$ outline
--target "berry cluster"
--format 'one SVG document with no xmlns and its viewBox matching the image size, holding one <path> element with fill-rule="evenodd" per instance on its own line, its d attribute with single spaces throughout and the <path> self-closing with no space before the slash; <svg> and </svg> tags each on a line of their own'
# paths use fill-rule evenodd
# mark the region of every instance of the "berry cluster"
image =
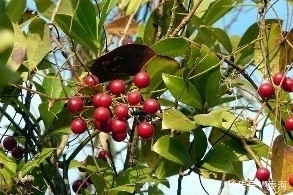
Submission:
<svg viewBox="0 0 293 195">
<path fill-rule="evenodd" d="M 148 99 L 143 102 L 139 89 L 147 87 L 150 83 L 150 77 L 146 71 L 142 71 L 133 76 L 133 85 L 127 93 L 125 94 L 127 87 L 124 81 L 117 79 L 111 81 L 104 92 L 97 93 L 91 96 L 90 99 L 81 98 L 80 96 L 75 96 L 68 99 L 67 108 L 69 112 L 77 114 L 71 122 L 71 131 L 76 134 L 81 134 L 85 132 L 90 121 L 96 129 L 106 133 L 110 133 L 114 141 L 120 142 L 125 140 L 127 136 L 128 124 L 127 120 L 133 116 L 131 112 L 135 109 L 141 109 L 148 115 L 154 115 L 160 108 L 160 103 L 155 99 Z M 148 122 L 142 121 L 137 126 L 137 131 L 139 136 L 144 139 L 150 138 L 153 136 L 154 128 L 152 124 Z M 84 82 L 87 86 L 94 87 L 100 84 L 98 78 L 94 75 L 89 75 L 84 78 Z M 94 108 L 93 117 L 89 119 L 82 117 L 82 113 L 85 108 L 86 100 L 91 104 L 90 106 Z"/>
<path fill-rule="evenodd" d="M 21 159 L 23 157 L 24 153 L 24 148 L 21 146 L 17 145 L 17 141 L 14 136 L 9 136 L 5 137 L 2 143 L 4 149 L 6 149 L 6 150 L 11 152 L 12 157 L 14 157 L 16 159 Z"/>
</svg>

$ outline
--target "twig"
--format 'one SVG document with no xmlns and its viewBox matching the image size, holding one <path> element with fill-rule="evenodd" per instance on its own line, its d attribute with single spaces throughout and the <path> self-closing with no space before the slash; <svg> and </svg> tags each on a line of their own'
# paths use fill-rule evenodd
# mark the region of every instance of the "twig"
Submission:
<svg viewBox="0 0 293 195">
<path fill-rule="evenodd" d="M 263 166 L 260 161 L 258 157 L 251 149 L 244 139 L 241 139 L 241 142 L 244 148 L 251 156 L 254 160 L 257 165 L 257 167 L 263 167 Z"/>
<path fill-rule="evenodd" d="M 166 37 L 168 37 L 173 29 L 174 22 L 175 16 L 175 12 L 177 5 L 177 0 L 173 0 L 173 6 L 171 10 L 170 23 L 169 27 L 166 34 Z"/>
</svg>

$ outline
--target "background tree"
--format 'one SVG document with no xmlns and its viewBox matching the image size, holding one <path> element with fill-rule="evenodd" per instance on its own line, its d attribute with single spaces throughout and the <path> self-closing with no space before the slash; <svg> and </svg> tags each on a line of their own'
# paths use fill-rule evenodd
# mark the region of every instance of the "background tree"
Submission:
<svg viewBox="0 0 293 195">
<path fill-rule="evenodd" d="M 184 0 L 140 1 L 104 0 L 100 1 L 80 0 L 35 0 L 36 10 L 27 9 L 27 0 L 0 0 L 0 91 L 1 95 L 0 118 L 1 122 L 0 179 L 0 194 L 69 194 L 73 191 L 82 194 L 164 194 L 159 186 L 163 185 L 181 194 L 183 179 L 195 174 L 199 176 L 199 187 L 202 177 L 222 181 L 218 194 L 222 193 L 224 186 L 239 183 L 245 186 L 245 194 L 253 187 L 265 194 L 282 194 L 292 192 L 293 170 L 290 166 L 292 157 L 293 123 L 290 93 L 293 89 L 293 80 L 290 76 L 292 60 L 292 36 L 289 13 L 286 23 L 278 18 L 278 13 L 274 7 L 276 2 L 263 0 L 254 1 L 236 0 Z M 233 10 L 240 14 L 247 3 L 257 8 L 255 20 L 242 36 L 228 35 L 227 30 L 234 20 L 223 28 L 216 24 Z M 255 176 L 252 180 L 242 173 L 245 162 L 255 162 Z M 81 179 L 73 181 L 70 175 L 78 168 Z M 178 178 L 177 186 L 169 186 L 170 175 Z M 275 18 L 266 18 L 269 10 L 275 11 Z M 83 160 L 76 158 L 83 150 L 86 154 Z M 123 163 L 120 170 L 117 166 L 121 155 Z M 263 138 L 269 138 L 269 143 L 264 143 Z"/>
</svg>

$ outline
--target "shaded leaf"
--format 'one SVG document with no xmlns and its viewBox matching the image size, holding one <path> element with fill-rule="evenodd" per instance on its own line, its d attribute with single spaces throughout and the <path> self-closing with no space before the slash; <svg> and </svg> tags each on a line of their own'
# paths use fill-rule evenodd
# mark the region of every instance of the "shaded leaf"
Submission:
<svg viewBox="0 0 293 195">
<path fill-rule="evenodd" d="M 173 108 L 168 109 L 164 110 L 163 115 L 162 125 L 162 129 L 174 129 L 180 131 L 191 131 L 195 129 L 196 127 L 195 123 L 190 120 L 183 114 L 178 110 Z"/>
<path fill-rule="evenodd" d="M 26 8 L 26 4 L 28 2 L 25 0 L 13 0 L 9 1 L 9 2 L 6 7 L 6 11 L 9 17 L 13 23 L 17 23 L 19 19 L 20 19 Z"/>
<path fill-rule="evenodd" d="M 200 161 L 204 156 L 206 152 L 208 145 L 208 143 L 206 135 L 202 129 L 200 128 L 198 128 L 193 131 L 194 138 L 193 139 L 193 152 L 195 153 L 195 157 L 197 162 L 201 162 Z"/>
<path fill-rule="evenodd" d="M 36 6 L 39 13 L 40 13 L 48 19 L 51 19 L 51 15 L 53 14 L 54 9 L 56 5 L 51 1 L 45 0 L 35 0 Z"/>
<path fill-rule="evenodd" d="M 177 163 L 183 165 L 189 165 L 190 161 L 189 156 L 187 149 L 183 146 L 181 142 L 169 136 L 164 136 L 157 140 L 157 141 L 152 147 L 152 151 L 156 152 L 157 153 L 165 158 L 169 160 Z"/>
</svg>

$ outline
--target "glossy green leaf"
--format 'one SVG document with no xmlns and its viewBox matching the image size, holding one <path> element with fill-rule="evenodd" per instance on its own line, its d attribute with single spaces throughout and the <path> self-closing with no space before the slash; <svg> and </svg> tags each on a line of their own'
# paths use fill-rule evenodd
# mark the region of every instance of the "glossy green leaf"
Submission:
<svg viewBox="0 0 293 195">
<path fill-rule="evenodd" d="M 49 102 L 43 102 L 39 105 L 38 110 L 39 108 L 40 115 L 43 121 L 47 128 L 51 126 L 53 121 L 56 116 L 56 114 L 60 112 L 63 108 L 64 106 L 64 102 L 59 101 L 53 104 Z"/>
<path fill-rule="evenodd" d="M 208 126 L 216 127 L 221 128 L 222 128 L 222 116 L 224 112 L 228 110 L 228 108 L 220 108 L 222 109 L 218 109 L 214 110 L 207 114 L 198 114 L 194 116 L 194 122 L 199 125 Z"/>
<path fill-rule="evenodd" d="M 152 151 L 156 152 L 157 153 L 165 158 L 169 160 L 177 163 L 183 165 L 189 165 L 190 163 L 189 155 L 187 150 L 180 141 L 176 140 L 176 139 L 169 136 L 164 136 L 157 140 L 157 141 L 152 147 Z"/>
<path fill-rule="evenodd" d="M 76 20 L 76 19 L 71 17 L 67 15 L 61 14 L 57 14 L 55 18 L 55 20 L 60 28 L 66 33 L 67 33 L 76 41 L 87 48 L 88 49 L 95 53 L 98 53 L 98 47 L 94 40 L 90 39 L 89 37 L 85 39 L 82 35 L 87 35 L 87 31 L 84 28 L 81 23 Z"/>
<path fill-rule="evenodd" d="M 77 0 L 71 0 L 72 5 L 75 9 L 74 17 L 75 17 L 82 26 L 93 41 L 97 43 L 97 28 L 96 13 L 95 8 L 93 4 L 90 0 L 81 0 L 83 1 Z"/>
<path fill-rule="evenodd" d="M 189 43 L 184 39 L 179 37 L 177 38 L 170 38 L 164 39 L 158 42 L 157 42 L 151 46 L 149 47 L 158 54 L 160 55 L 172 57 L 184 56 L 185 55 L 189 52 Z"/>
<path fill-rule="evenodd" d="M 153 95 L 159 95 L 157 94 L 152 94 L 153 92 L 154 91 L 163 89 L 164 87 L 162 76 L 163 73 L 172 74 L 176 72 L 179 68 L 180 66 L 178 62 L 172 58 L 164 56 L 156 56 L 152 58 L 144 65 L 142 69 L 147 71 L 151 78 L 150 85 L 146 88 L 142 90 L 142 93 L 146 93 L 144 95 L 145 98 L 149 98 Z M 162 93 L 164 92 L 159 92 Z"/>
<path fill-rule="evenodd" d="M 253 142 L 249 142 L 248 144 L 249 146 L 255 154 L 261 157 L 266 158 L 270 158 L 269 154 L 270 148 L 269 146 L 260 140 L 254 140 Z"/>
<path fill-rule="evenodd" d="M 162 125 L 162 129 L 174 129 L 180 131 L 191 131 L 195 129 L 196 127 L 195 123 L 187 118 L 187 117 L 178 110 L 173 108 L 168 109 L 164 110 L 163 115 Z"/>
<path fill-rule="evenodd" d="M 44 88 L 44 93 L 48 96 L 53 98 L 57 98 L 60 97 L 62 90 L 63 90 L 61 81 L 59 77 L 54 75 L 55 74 L 48 74 L 44 79 L 42 84 L 43 90 Z"/>
<path fill-rule="evenodd" d="M 194 130 L 193 133 L 194 138 L 193 139 L 193 150 L 192 150 L 195 154 L 196 161 L 198 162 L 202 159 L 206 152 L 208 145 L 208 143 L 206 135 L 202 129 L 200 128 L 198 128 Z"/>
<path fill-rule="evenodd" d="M 108 14 L 116 5 L 118 1 L 119 0 L 103 0 L 105 1 L 101 1 L 101 3 L 99 5 L 100 12 L 99 17 L 98 31 L 99 33 L 97 34 L 101 35 L 103 32 L 103 26 L 105 23 L 106 18 Z"/>
<path fill-rule="evenodd" d="M 35 0 L 36 5 L 38 12 L 42 14 L 42 15 L 48 19 L 51 19 L 55 6 L 56 6 L 52 1 L 48 0 Z"/>
<path fill-rule="evenodd" d="M 23 176 L 27 175 L 29 172 L 38 167 L 39 167 L 40 164 L 46 160 L 46 158 L 48 158 L 52 153 L 55 149 L 56 148 L 44 148 L 41 153 L 37 155 L 34 159 L 27 162 L 19 172 L 23 175 L 21 176 Z"/>
<path fill-rule="evenodd" d="M 49 35 L 49 29 L 44 20 L 40 18 L 36 18 L 30 23 L 29 27 L 27 39 L 28 42 L 27 47 L 27 63 L 24 65 L 30 70 L 34 70 L 37 66 L 43 59 L 48 53 L 51 49 L 51 41 Z"/>
<path fill-rule="evenodd" d="M 222 143 L 218 143 L 209 151 L 203 159 L 203 163 L 202 167 L 214 172 L 218 172 L 234 174 L 235 172 L 233 165 L 233 161 L 238 161 L 238 157 L 237 156 L 234 152 L 233 150 L 226 146 Z"/>
<path fill-rule="evenodd" d="M 140 182 L 140 180 L 145 178 L 148 177 L 152 170 L 150 170 L 152 169 L 143 165 L 137 165 L 133 167 L 131 167 L 125 170 L 122 174 L 117 177 L 116 181 L 116 185 L 118 186 L 127 185 L 125 184 L 130 185 L 130 184 L 132 185 L 138 182 L 139 184 Z"/>
<path fill-rule="evenodd" d="M 229 137 L 228 139 L 222 142 L 223 144 L 233 150 L 234 152 L 237 156 L 239 160 L 240 161 L 244 161 L 251 160 L 252 158 L 247 152 L 244 148 L 243 144 L 238 140 L 234 139 L 232 139 Z"/>
<path fill-rule="evenodd" d="M 27 1 L 25 0 L 11 0 L 7 5 L 6 7 L 6 11 L 9 17 L 13 23 L 17 23 L 18 21 L 21 17 L 26 8 L 26 5 Z"/>
<path fill-rule="evenodd" d="M 175 99 L 185 104 L 193 107 L 196 109 L 201 110 L 203 106 L 202 104 L 201 97 L 198 91 L 194 85 L 189 81 L 187 79 L 186 82 L 183 78 L 171 75 L 166 74 L 162 74 L 163 80 L 165 84 L 165 85 Z"/>
</svg>

